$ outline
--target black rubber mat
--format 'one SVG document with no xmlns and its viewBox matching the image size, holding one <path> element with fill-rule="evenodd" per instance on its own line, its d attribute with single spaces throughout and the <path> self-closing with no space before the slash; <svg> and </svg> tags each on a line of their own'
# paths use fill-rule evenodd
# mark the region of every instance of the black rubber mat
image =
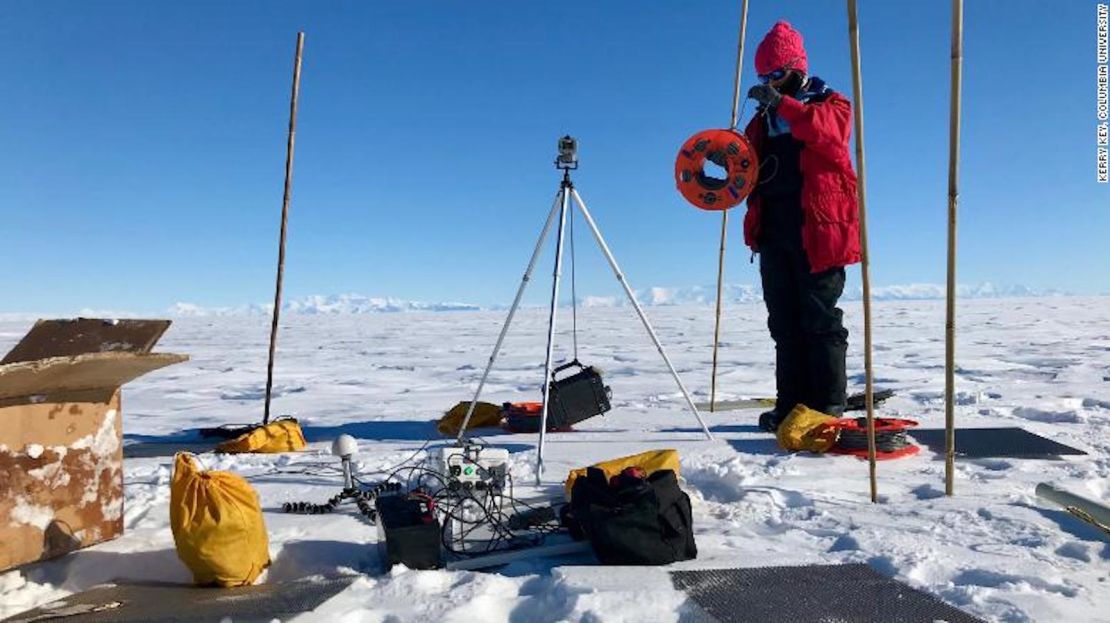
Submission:
<svg viewBox="0 0 1110 623">
<path fill-rule="evenodd" d="M 123 455 L 124 459 L 133 458 L 145 458 L 168 457 L 174 456 L 178 452 L 189 452 L 195 454 L 200 454 L 213 451 L 218 440 L 203 442 L 188 441 L 180 442 L 150 442 L 126 443 L 123 447 Z"/>
<path fill-rule="evenodd" d="M 282 621 L 313 610 L 350 585 L 354 577 L 340 579 L 276 583 L 224 589 L 172 584 L 133 584 L 101 586 L 5 619 L 4 623 L 56 622 L 61 623 L 143 623 L 155 621 L 170 623 L 215 622 L 228 619 L 236 623 Z"/>
<path fill-rule="evenodd" d="M 845 411 L 851 411 L 866 410 L 866 396 L 863 392 L 848 396 L 846 402 Z M 890 398 L 894 396 L 894 390 L 886 389 L 882 390 L 874 390 L 872 397 L 873 406 L 877 407 Z"/>
<path fill-rule="evenodd" d="M 955 429 L 956 455 L 967 458 L 1051 458 L 1066 455 L 1084 455 L 1088 453 L 1040 436 L 1020 428 L 969 428 Z M 907 432 L 917 442 L 926 446 L 933 452 L 941 454 L 946 453 L 944 429 L 912 429 Z"/>
<path fill-rule="evenodd" d="M 848 564 L 713 570 L 677 571 L 670 573 L 675 587 L 687 593 L 694 605 L 697 619 L 725 623 L 806 623 L 810 622 L 865 623 L 933 623 L 940 620 L 949 623 L 983 623 L 979 619 L 943 602 L 938 598 L 880 574 L 865 564 Z"/>
</svg>

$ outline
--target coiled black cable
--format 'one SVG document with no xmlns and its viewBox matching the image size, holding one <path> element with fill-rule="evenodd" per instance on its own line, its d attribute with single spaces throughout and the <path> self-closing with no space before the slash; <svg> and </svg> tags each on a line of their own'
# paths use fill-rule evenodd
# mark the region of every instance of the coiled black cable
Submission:
<svg viewBox="0 0 1110 623">
<path fill-rule="evenodd" d="M 851 451 L 868 449 L 867 423 L 866 418 L 856 418 L 856 428 L 845 427 L 841 429 L 837 443 L 839 449 Z M 876 426 L 875 439 L 877 452 L 894 452 L 912 445 L 906 433 L 906 428 L 901 428 L 882 430 L 878 430 L 880 420 L 876 420 Z M 888 426 L 890 421 L 886 421 Z"/>
</svg>

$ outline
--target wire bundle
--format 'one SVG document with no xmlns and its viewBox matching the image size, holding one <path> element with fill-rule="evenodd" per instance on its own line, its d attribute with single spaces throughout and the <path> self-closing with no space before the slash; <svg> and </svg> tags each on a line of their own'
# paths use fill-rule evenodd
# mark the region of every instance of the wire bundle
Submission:
<svg viewBox="0 0 1110 623">
<path fill-rule="evenodd" d="M 456 556 L 467 557 L 540 545 L 548 535 L 563 529 L 556 521 L 530 526 L 524 530 L 515 530 L 510 527 L 510 518 L 523 510 L 536 510 L 537 507 L 516 499 L 513 492 L 513 482 L 510 474 L 506 474 L 507 490 L 494 488 L 480 489 L 454 486 L 457 482 L 449 481 L 440 473 L 421 465 L 413 465 L 398 470 L 389 477 L 394 478 L 403 473 L 407 474 L 405 490 L 414 491 L 431 491 L 430 498 L 437 510 L 445 520 L 441 532 L 441 540 L 445 550 Z M 480 541 L 471 540 L 472 535 L 484 528 L 488 529 L 493 537 Z M 453 524 L 458 533 L 453 533 Z"/>
<path fill-rule="evenodd" d="M 911 421 L 888 418 L 877 418 L 875 422 L 875 437 L 876 451 L 882 453 L 893 453 L 901 451 L 913 446 L 906 432 L 908 427 L 917 424 Z M 838 439 L 836 445 L 837 449 L 846 452 L 866 452 L 868 448 L 867 419 L 862 417 L 851 420 L 847 420 L 841 425 Z"/>
<path fill-rule="evenodd" d="M 506 474 L 507 488 L 474 488 L 466 487 L 423 464 L 409 465 L 415 454 L 393 468 L 382 481 L 370 485 L 355 477 L 356 488 L 342 491 L 322 504 L 306 502 L 288 502 L 283 505 L 283 512 L 298 514 L 324 514 L 334 512 L 344 501 L 353 500 L 362 515 L 371 523 L 377 523 L 377 514 L 374 503 L 380 495 L 396 495 L 419 496 L 444 519 L 441 534 L 441 540 L 445 550 L 458 557 L 468 557 L 540 545 L 549 534 L 563 530 L 557 519 L 519 529 L 510 528 L 510 518 L 525 511 L 534 511 L 540 508 L 514 498 L 512 475 Z M 470 537 L 484 528 L 492 534 L 491 538 L 476 541 Z M 329 466 L 310 466 L 313 472 L 321 468 L 323 472 L 331 471 Z M 282 471 L 276 473 L 309 473 L 310 470 Z"/>
<path fill-rule="evenodd" d="M 509 476 L 509 492 L 507 496 L 504 491 L 491 491 L 483 496 L 475 496 L 472 490 L 462 489 L 462 497 L 457 496 L 458 492 L 448 491 L 458 503 L 455 508 L 447 507 L 446 514 L 448 518 L 458 520 L 456 508 L 462 507 L 465 511 L 468 502 L 474 502 L 481 511 L 481 515 L 469 521 L 464 516 L 459 523 L 464 527 L 459 535 L 450 535 L 449 524 L 445 523 L 443 534 L 445 548 L 451 553 L 462 556 L 470 556 L 483 554 L 498 550 L 510 550 L 541 545 L 547 535 L 563 529 L 556 520 L 529 526 L 523 529 L 513 529 L 511 517 L 521 513 L 520 507 L 533 512 L 537 507 L 515 499 L 512 493 L 512 482 Z M 471 547 L 467 547 L 467 539 L 483 526 L 489 529 L 494 538 Z M 448 542 L 451 536 L 455 536 L 454 541 L 462 544 L 462 549 L 458 549 Z M 453 500 L 449 496 L 448 505 Z"/>
<path fill-rule="evenodd" d="M 876 450 L 880 452 L 893 452 L 907 447 L 911 445 L 904 429 L 897 431 L 876 431 L 875 435 L 876 445 Z M 868 450 L 868 441 L 866 427 L 862 430 L 850 429 L 842 429 L 836 445 L 845 450 Z"/>
</svg>

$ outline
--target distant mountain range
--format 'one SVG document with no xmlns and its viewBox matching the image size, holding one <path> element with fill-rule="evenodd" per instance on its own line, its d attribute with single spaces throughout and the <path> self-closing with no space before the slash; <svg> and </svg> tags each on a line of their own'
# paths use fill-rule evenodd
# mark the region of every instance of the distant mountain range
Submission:
<svg viewBox="0 0 1110 623">
<path fill-rule="evenodd" d="M 470 311 L 501 308 L 459 302 L 420 302 L 387 297 L 373 297 L 357 294 L 339 294 L 335 295 L 315 295 L 287 302 L 283 306 L 284 312 L 302 315 L 368 314 L 373 313 Z M 711 304 L 715 303 L 715 286 L 691 286 L 687 287 L 653 287 L 637 291 L 637 298 L 644 306 L 665 306 Z M 957 291 L 958 297 L 964 299 L 1057 296 L 1069 295 L 1058 290 L 1039 290 L 1020 285 L 1004 286 L 984 283 L 976 285 L 959 285 Z M 945 298 L 946 288 L 941 284 L 906 284 L 875 287 L 872 291 L 872 300 L 932 300 Z M 165 311 L 168 315 L 179 317 L 249 315 L 269 315 L 271 308 L 270 304 L 254 304 L 230 307 L 204 307 L 190 303 L 177 303 Z M 725 284 L 725 301 L 731 304 L 758 302 L 762 300 L 761 288 L 747 284 Z M 628 304 L 624 296 L 582 296 L 579 304 L 585 307 L 614 307 Z M 862 299 L 862 289 L 857 287 L 844 293 L 843 300 L 853 301 Z"/>
<path fill-rule="evenodd" d="M 1072 294 L 1055 289 L 1040 290 L 1021 285 L 1000 286 L 988 282 L 976 285 L 957 285 L 957 297 L 962 298 L 1000 298 L 1023 297 L 1065 296 Z M 872 298 L 876 300 L 915 300 L 944 299 L 946 295 L 946 286 L 942 284 L 907 284 L 876 287 L 872 291 Z M 852 292 L 846 293 L 845 298 L 852 300 L 862 299 L 862 288 L 858 287 Z"/>
<path fill-rule="evenodd" d="M 645 305 L 711 304 L 715 302 L 716 288 L 709 286 L 693 286 L 676 288 L 654 287 L 637 293 L 637 298 Z M 957 285 L 957 297 L 967 299 L 1056 296 L 1069 294 L 1056 290 L 1038 290 L 1021 285 L 999 286 L 988 282 L 976 285 Z M 921 300 L 944 299 L 946 295 L 946 285 L 929 283 L 882 286 L 872 288 L 872 300 Z M 738 303 L 762 301 L 762 292 L 760 286 L 740 284 L 725 284 L 724 297 L 727 302 Z M 841 300 L 862 300 L 862 287 L 858 286 L 845 292 Z M 614 297 L 606 297 L 614 304 L 620 303 Z M 596 305 L 600 301 L 591 301 Z"/>
<path fill-rule="evenodd" d="M 436 312 L 481 310 L 481 306 L 471 304 L 447 302 L 431 303 L 403 300 L 390 297 L 373 297 L 356 294 L 339 294 L 337 295 L 314 295 L 287 302 L 282 307 L 283 312 L 305 315 L 321 315 L 387 313 L 425 311 Z M 270 315 L 273 304 L 254 304 L 231 307 L 203 307 L 190 303 L 179 302 L 169 308 L 166 312 L 173 316 L 216 316 L 261 314 Z"/>
</svg>

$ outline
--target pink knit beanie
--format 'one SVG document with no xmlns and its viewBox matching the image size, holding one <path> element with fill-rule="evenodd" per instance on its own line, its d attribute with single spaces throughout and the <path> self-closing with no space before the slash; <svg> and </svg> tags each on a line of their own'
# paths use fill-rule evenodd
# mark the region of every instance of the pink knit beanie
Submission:
<svg viewBox="0 0 1110 623">
<path fill-rule="evenodd" d="M 789 68 L 798 70 L 804 73 L 808 73 L 808 65 L 802 35 L 784 20 L 780 20 L 770 30 L 758 46 L 755 55 L 755 65 L 757 73 L 761 75 L 768 74 L 782 68 Z"/>
</svg>

